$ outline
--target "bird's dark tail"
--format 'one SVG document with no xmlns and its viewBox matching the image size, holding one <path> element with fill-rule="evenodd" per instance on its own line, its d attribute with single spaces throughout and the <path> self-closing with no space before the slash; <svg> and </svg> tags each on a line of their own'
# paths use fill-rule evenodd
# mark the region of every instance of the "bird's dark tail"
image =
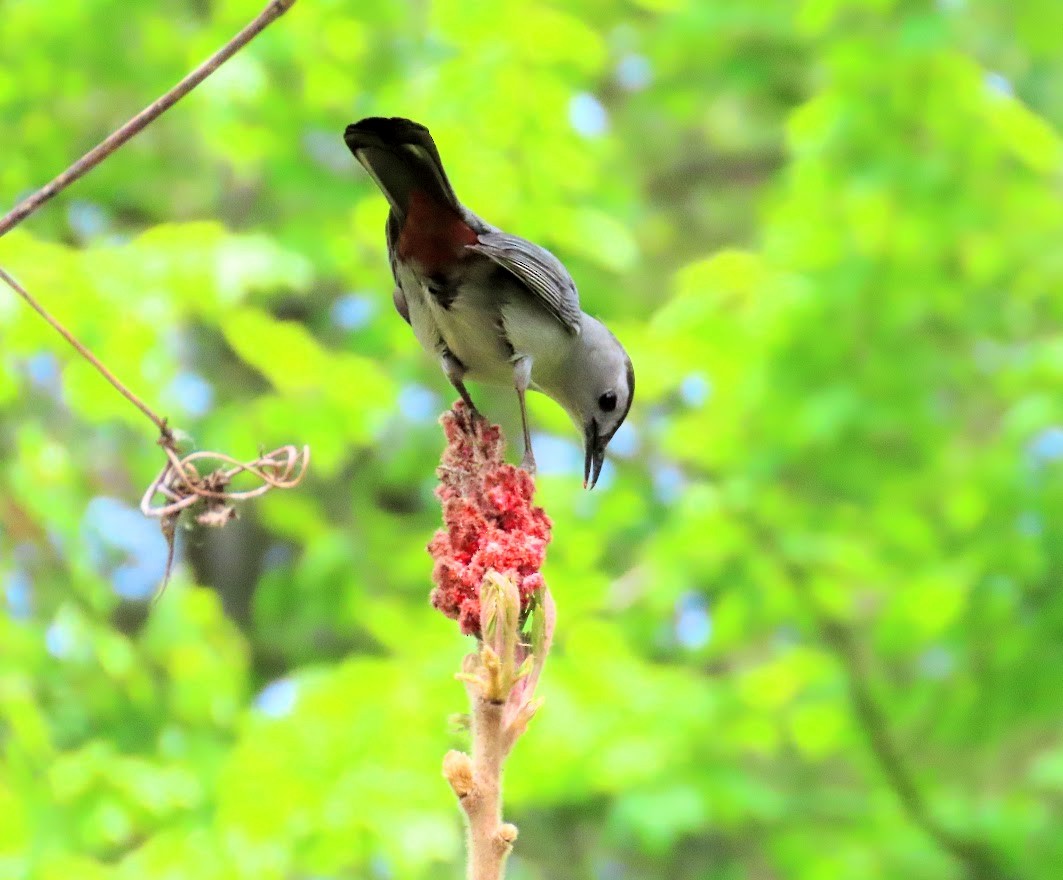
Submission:
<svg viewBox="0 0 1063 880">
<path fill-rule="evenodd" d="M 370 117 L 349 125 L 345 130 L 344 139 L 350 150 L 376 182 L 400 218 L 408 213 L 411 192 L 418 190 L 439 203 L 460 211 L 460 205 L 447 177 L 433 139 L 426 127 L 405 118 Z"/>
</svg>

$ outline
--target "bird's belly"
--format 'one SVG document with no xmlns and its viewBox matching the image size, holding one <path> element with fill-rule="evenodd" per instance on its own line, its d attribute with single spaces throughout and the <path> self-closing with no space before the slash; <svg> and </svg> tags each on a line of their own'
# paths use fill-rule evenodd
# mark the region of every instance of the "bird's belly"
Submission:
<svg viewBox="0 0 1063 880">
<path fill-rule="evenodd" d="M 567 331 L 518 284 L 497 283 L 497 274 L 470 278 L 446 299 L 447 305 L 429 291 L 420 275 L 400 263 L 401 281 L 410 315 L 410 322 L 421 345 L 427 352 L 439 356 L 444 346 L 464 365 L 468 379 L 489 384 L 510 385 L 514 382 L 513 365 L 517 358 L 526 356 L 532 359 L 532 380 L 536 388 L 553 387 L 563 370 L 571 339 Z"/>
<path fill-rule="evenodd" d="M 491 384 L 510 384 L 512 380 L 512 352 L 502 336 L 497 313 L 490 306 L 472 301 L 471 297 L 458 295 L 447 309 L 443 307 L 418 284 L 414 290 L 404 287 L 412 327 L 422 347 L 430 354 L 440 355 L 444 346 L 463 364 L 470 379 Z"/>
<path fill-rule="evenodd" d="M 468 379 L 491 384 L 511 384 L 513 380 L 512 351 L 502 335 L 498 319 L 488 311 L 464 305 L 459 297 L 447 310 L 438 309 L 436 317 L 440 333 L 450 350 L 466 368 Z"/>
</svg>

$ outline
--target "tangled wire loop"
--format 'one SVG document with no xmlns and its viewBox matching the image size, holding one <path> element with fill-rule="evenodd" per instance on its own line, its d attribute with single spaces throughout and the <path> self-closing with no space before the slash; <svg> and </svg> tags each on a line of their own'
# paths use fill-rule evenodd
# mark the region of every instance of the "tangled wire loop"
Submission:
<svg viewBox="0 0 1063 880">
<path fill-rule="evenodd" d="M 309 465 L 311 448 L 304 446 L 301 450 L 293 445 L 283 446 L 250 462 L 242 463 L 224 454 L 210 451 L 197 451 L 180 458 L 169 443 L 161 443 L 169 461 L 147 489 L 141 502 L 141 510 L 145 515 L 163 520 L 164 527 L 183 511 L 202 501 L 205 508 L 196 518 L 203 525 L 220 526 L 236 515 L 231 503 L 257 497 L 274 488 L 283 489 L 293 488 L 303 480 Z M 227 491 L 234 477 L 247 472 L 262 482 L 260 486 L 246 490 Z M 197 463 L 206 460 L 224 464 L 202 475 Z M 161 495 L 165 500 L 163 504 L 155 505 L 156 495 Z"/>
</svg>

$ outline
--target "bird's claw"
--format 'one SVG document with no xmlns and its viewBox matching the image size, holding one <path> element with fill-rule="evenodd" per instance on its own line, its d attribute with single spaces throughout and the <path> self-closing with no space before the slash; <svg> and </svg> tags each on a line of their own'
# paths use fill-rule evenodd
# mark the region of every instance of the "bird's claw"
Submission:
<svg viewBox="0 0 1063 880">
<path fill-rule="evenodd" d="M 455 414 L 468 419 L 469 425 L 487 424 L 488 420 L 477 408 L 465 406 L 461 412 L 456 408 L 452 410 Z"/>
<path fill-rule="evenodd" d="M 451 408 L 451 412 L 465 428 L 471 430 L 479 427 L 486 427 L 489 423 L 487 419 L 471 401 L 459 400 Z"/>
</svg>

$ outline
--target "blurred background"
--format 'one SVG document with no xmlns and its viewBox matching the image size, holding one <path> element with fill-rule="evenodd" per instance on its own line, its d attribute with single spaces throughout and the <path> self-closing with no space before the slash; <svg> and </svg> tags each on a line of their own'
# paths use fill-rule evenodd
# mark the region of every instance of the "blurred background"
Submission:
<svg viewBox="0 0 1063 880">
<path fill-rule="evenodd" d="M 586 309 L 606 319 L 630 350 L 638 371 L 636 403 L 595 492 L 582 491 L 579 435 L 550 400 L 532 400 L 540 495 L 556 526 L 545 572 L 559 606 L 559 637 L 541 688 L 547 702 L 508 765 L 506 816 L 521 828 L 511 880 L 829 880 L 833 878 L 1058 878 L 1063 860 L 1063 149 L 1063 5 L 1055 0 L 576 0 L 570 3 L 302 1 L 196 92 L 0 243 L 0 261 L 195 445 L 243 458 L 284 443 L 311 444 L 314 464 L 304 486 L 248 504 L 225 530 L 181 530 L 175 579 L 153 607 L 166 556 L 159 528 L 135 508 L 161 461 L 154 430 L 7 289 L 0 289 L 0 878 L 419 879 L 462 875 L 461 819 L 438 769 L 444 752 L 466 741 L 452 717 L 467 705 L 453 674 L 471 643 L 427 604 L 440 412 L 455 395 L 393 309 L 383 231 L 386 203 L 341 142 L 345 124 L 368 114 L 406 115 L 430 125 L 459 196 L 487 220 L 552 248 L 573 271 Z M 259 0 L 2 0 L 0 4 L 0 197 L 5 207 L 44 183 L 196 65 L 262 8 Z M 517 437 L 514 395 L 473 388 L 485 411 Z"/>
</svg>

